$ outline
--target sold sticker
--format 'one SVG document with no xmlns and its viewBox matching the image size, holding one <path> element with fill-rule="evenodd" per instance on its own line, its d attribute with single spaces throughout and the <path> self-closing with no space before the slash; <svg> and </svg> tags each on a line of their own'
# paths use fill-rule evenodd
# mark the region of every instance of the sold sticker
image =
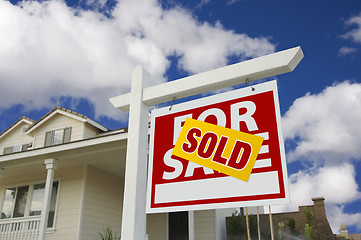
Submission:
<svg viewBox="0 0 361 240">
<path fill-rule="evenodd" d="M 216 125 L 189 118 L 187 118 L 182 129 L 173 151 L 173 155 L 212 169 L 241 180 L 248 182 L 249 178 L 262 144 L 263 138 L 258 136 L 242 132 Z"/>
</svg>

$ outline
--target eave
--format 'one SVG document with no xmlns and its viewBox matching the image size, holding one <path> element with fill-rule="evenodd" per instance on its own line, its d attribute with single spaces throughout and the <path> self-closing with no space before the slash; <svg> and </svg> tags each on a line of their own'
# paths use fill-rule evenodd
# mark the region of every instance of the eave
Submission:
<svg viewBox="0 0 361 240">
<path fill-rule="evenodd" d="M 73 166 L 79 164 L 89 164 L 104 169 L 112 174 L 123 175 L 123 167 L 125 163 L 126 141 L 129 133 L 116 131 L 116 133 L 99 137 L 83 140 L 76 141 L 59 145 L 46 147 L 0 156 L 0 168 L 5 170 L 6 175 L 14 175 L 28 171 L 28 172 L 37 171 L 43 169 L 42 165 L 45 159 L 52 158 L 58 159 L 59 167 Z"/>
</svg>

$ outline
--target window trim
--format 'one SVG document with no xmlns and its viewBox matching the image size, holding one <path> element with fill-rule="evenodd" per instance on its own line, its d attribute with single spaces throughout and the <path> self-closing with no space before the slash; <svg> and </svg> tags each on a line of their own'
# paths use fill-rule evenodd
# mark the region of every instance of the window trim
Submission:
<svg viewBox="0 0 361 240">
<path fill-rule="evenodd" d="M 70 142 L 71 139 L 72 127 L 66 127 L 62 128 L 56 129 L 49 131 L 48 130 L 45 134 L 44 145 L 46 147 L 50 146 L 54 146 Z M 55 132 L 62 130 L 63 130 L 63 134 L 61 143 L 55 144 L 54 145 L 54 140 Z M 69 133 L 69 137 L 67 138 L 65 138 L 67 133 L 67 130 L 69 130 L 68 135 Z"/>
<path fill-rule="evenodd" d="M 12 216 L 11 218 L 1 219 L 0 220 L 6 220 L 4 221 L 11 219 L 11 220 L 18 219 L 36 217 L 42 215 L 30 216 L 30 210 L 33 193 L 34 187 L 34 185 L 39 184 L 43 184 L 47 182 L 45 181 L 29 181 L 31 182 L 19 183 L 15 184 L 5 185 L 3 190 L 2 193 L 2 199 L 0 207 L 0 214 L 1 214 L 5 198 L 5 193 L 6 189 L 11 188 L 15 188 L 27 186 L 29 187 L 28 190 L 27 200 L 25 208 L 25 212 L 23 217 L 13 217 L 13 213 L 15 205 L 15 201 L 12 211 Z M 57 197 L 56 195 L 55 205 L 54 218 L 52 227 L 47 227 L 47 232 L 54 232 L 56 228 L 56 224 L 58 208 L 59 197 L 61 182 L 61 178 L 54 178 L 53 183 L 58 181 Z M 16 201 L 16 199 L 13 200 Z"/>
<path fill-rule="evenodd" d="M 20 144 L 14 145 L 7 147 L 6 146 L 3 150 L 3 155 L 6 155 L 14 153 L 23 152 L 28 150 L 32 145 L 32 143 L 26 143 L 24 144 Z M 21 146 L 21 150 L 19 151 L 14 152 L 14 150 L 13 152 L 14 147 L 19 147 L 17 146 Z M 6 153 L 6 150 L 9 150 L 10 148 L 10 152 Z M 24 147 L 27 146 L 27 147 L 24 151 Z"/>
</svg>

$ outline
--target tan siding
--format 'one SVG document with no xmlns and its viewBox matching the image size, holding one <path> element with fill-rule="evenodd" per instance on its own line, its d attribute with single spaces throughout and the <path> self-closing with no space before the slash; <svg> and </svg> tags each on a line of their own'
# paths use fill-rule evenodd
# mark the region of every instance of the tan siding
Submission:
<svg viewBox="0 0 361 240">
<path fill-rule="evenodd" d="M 46 172 L 44 167 L 44 171 L 40 172 L 34 172 L 34 174 L 24 175 L 25 174 L 20 175 L 10 176 L 5 176 L 2 180 L 1 178 L 0 184 L 6 186 L 19 185 L 23 184 L 27 184 L 31 182 L 45 182 L 46 178 Z"/>
<path fill-rule="evenodd" d="M 0 155 L 2 155 L 4 151 L 4 148 L 9 147 L 16 145 L 23 144 L 28 144 L 33 142 L 33 138 L 30 136 L 24 134 L 23 131 L 23 127 L 25 127 L 29 126 L 29 125 L 25 123 L 22 123 L 17 126 L 17 127 L 0 139 Z"/>
<path fill-rule="evenodd" d="M 88 166 L 88 168 L 84 204 L 83 214 L 82 235 L 82 239 L 96 239 L 103 228 L 109 226 L 115 233 L 120 234 L 123 193 L 123 184 L 120 178 L 109 174 L 96 168 Z"/>
<path fill-rule="evenodd" d="M 86 139 L 96 137 L 98 133 L 96 128 L 93 126 L 87 123 L 85 123 L 84 128 L 84 137 L 83 135 L 84 139 Z"/>
<path fill-rule="evenodd" d="M 41 125 L 35 130 L 34 129 L 35 145 L 34 143 L 35 148 L 39 148 L 44 147 L 45 139 L 45 135 L 47 131 L 55 130 L 64 128 L 68 127 L 72 127 L 71 134 L 71 141 L 81 140 L 82 138 L 82 128 L 83 122 L 74 119 L 63 115 L 61 114 L 56 114 L 51 118 Z"/>
<path fill-rule="evenodd" d="M 215 226 L 215 219 L 214 210 L 203 210 L 201 211 L 195 211 L 194 214 L 195 234 L 195 239 L 200 240 L 214 240 L 216 239 Z"/>
<path fill-rule="evenodd" d="M 166 240 L 167 236 L 166 237 L 167 232 L 167 228 L 166 230 L 167 224 L 167 214 L 165 213 L 160 213 L 158 214 L 148 214 L 147 217 L 147 232 L 149 239 L 150 240 Z"/>
</svg>

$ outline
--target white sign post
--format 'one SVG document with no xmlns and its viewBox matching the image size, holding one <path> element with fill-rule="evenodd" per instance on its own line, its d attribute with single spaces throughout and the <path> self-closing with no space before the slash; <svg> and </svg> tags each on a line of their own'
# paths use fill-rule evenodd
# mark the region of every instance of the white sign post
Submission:
<svg viewBox="0 0 361 240">
<path fill-rule="evenodd" d="M 130 111 L 125 180 L 122 225 L 122 239 L 133 240 L 142 240 L 146 238 L 146 192 L 147 170 L 148 118 L 148 106 L 186 97 L 219 89 L 236 85 L 255 80 L 285 73 L 293 71 L 303 57 L 303 53 L 300 47 L 290 49 L 243 62 L 217 69 L 147 88 L 143 88 L 144 80 L 148 74 L 139 65 L 134 69 L 132 79 L 132 88 L 130 93 L 117 96 L 109 99 L 113 106 L 122 111 Z"/>
</svg>

